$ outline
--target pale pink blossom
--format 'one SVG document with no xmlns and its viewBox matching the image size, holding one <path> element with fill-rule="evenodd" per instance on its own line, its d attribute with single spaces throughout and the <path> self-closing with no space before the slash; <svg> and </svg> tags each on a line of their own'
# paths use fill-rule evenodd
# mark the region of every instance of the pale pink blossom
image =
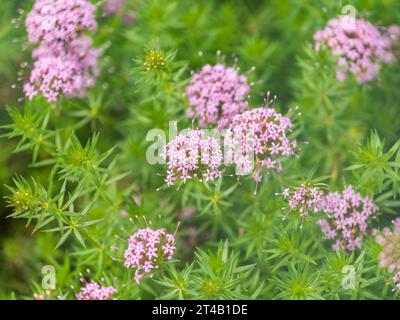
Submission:
<svg viewBox="0 0 400 320">
<path fill-rule="evenodd" d="M 217 179 L 221 176 L 220 168 L 223 158 L 220 144 L 217 140 L 211 136 L 207 136 L 202 130 L 188 130 L 187 132 L 179 135 L 165 146 L 162 155 L 168 166 L 167 175 L 165 179 L 167 186 L 173 185 L 177 182 L 186 182 L 194 179 L 198 179 L 205 182 Z"/>
<path fill-rule="evenodd" d="M 326 198 L 326 202 L 324 210 L 329 216 L 329 218 L 318 220 L 317 224 L 319 224 L 327 239 L 336 240 L 331 249 L 336 251 L 342 248 L 347 251 L 353 251 L 361 247 L 363 238 L 367 235 L 367 229 L 371 220 L 379 210 L 378 206 L 367 196 L 363 197 L 354 190 L 352 186 L 347 186 L 342 193 L 334 192 L 329 193 Z"/>
<path fill-rule="evenodd" d="M 348 25 L 348 16 L 340 16 L 329 21 L 324 29 L 314 33 L 315 47 L 318 51 L 325 46 L 333 56 L 337 57 L 337 65 L 339 70 L 336 74 L 337 80 L 344 81 L 348 78 L 348 73 L 353 74 L 358 83 L 365 83 L 376 79 L 381 68 L 381 64 L 386 64 L 393 63 L 396 59 L 393 51 L 393 47 L 400 32 L 399 26 L 392 26 L 387 29 L 382 31 L 371 23 L 363 19 L 356 19 L 354 29 Z"/>
<path fill-rule="evenodd" d="M 124 255 L 125 259 L 124 265 L 128 268 L 136 269 L 134 278 L 138 284 L 144 276 L 151 274 L 153 270 L 158 269 L 162 261 L 171 259 L 175 250 L 175 239 L 173 235 L 166 233 L 166 229 L 158 229 L 144 228 L 139 230 L 129 238 L 129 242 L 128 247 L 125 251 Z"/>
<path fill-rule="evenodd" d="M 209 124 L 217 124 L 220 130 L 228 126 L 233 116 L 245 110 L 248 106 L 245 100 L 250 90 L 246 75 L 240 75 L 237 68 L 231 67 L 227 67 L 221 63 L 214 66 L 206 65 L 197 73 L 193 74 L 189 85 L 186 89 L 186 94 L 189 101 L 189 108 L 187 112 L 188 117 L 198 119 L 200 127 L 204 127 Z"/>
<path fill-rule="evenodd" d="M 92 280 L 91 282 L 85 282 L 83 279 L 83 285 L 79 292 L 76 295 L 77 300 L 110 300 L 112 299 L 112 295 L 118 291 L 113 287 L 111 286 L 104 287 L 106 286 L 100 286 L 99 284 Z"/>
</svg>

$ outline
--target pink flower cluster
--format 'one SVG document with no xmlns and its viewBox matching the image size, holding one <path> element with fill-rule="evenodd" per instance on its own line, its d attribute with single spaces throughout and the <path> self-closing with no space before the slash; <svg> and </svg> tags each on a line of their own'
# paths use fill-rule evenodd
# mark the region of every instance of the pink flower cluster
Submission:
<svg viewBox="0 0 400 320">
<path fill-rule="evenodd" d="M 34 293 L 33 296 L 34 300 L 45 300 L 45 296 L 42 294 Z"/>
<path fill-rule="evenodd" d="M 394 284 L 397 290 L 400 290 L 400 271 L 396 273 L 392 279 L 392 281 Z"/>
<path fill-rule="evenodd" d="M 208 124 L 218 124 L 218 128 L 222 129 L 228 126 L 233 116 L 243 111 L 247 108 L 247 103 L 244 101 L 250 89 L 246 76 L 239 74 L 237 69 L 233 67 L 227 67 L 221 63 L 214 66 L 206 65 L 197 73 L 193 74 L 191 81 L 186 90 L 186 94 L 188 98 L 190 107 L 187 111 L 187 116 L 191 118 L 199 118 L 199 127 L 204 127 Z"/>
<path fill-rule="evenodd" d="M 376 78 L 383 63 L 394 63 L 395 57 L 391 50 L 393 43 L 392 39 L 384 32 L 382 32 L 375 26 L 369 22 L 363 19 L 355 19 L 355 26 L 351 26 L 348 16 L 340 16 L 330 20 L 324 29 L 315 33 L 314 38 L 316 45 L 318 51 L 322 46 L 326 46 L 338 59 L 337 63 L 339 70 L 336 75 L 338 79 L 342 81 L 346 80 L 348 73 L 353 74 L 359 83 L 366 83 Z"/>
<path fill-rule="evenodd" d="M 47 290 L 43 293 L 34 293 L 33 296 L 34 300 L 49 300 L 53 299 L 51 297 L 51 292 Z"/>
<path fill-rule="evenodd" d="M 395 56 L 400 57 L 400 26 L 394 25 L 392 25 L 388 27 L 386 31 L 386 35 L 391 39 L 392 43 L 392 50 Z"/>
<path fill-rule="evenodd" d="M 167 186 L 171 186 L 177 181 L 183 181 L 184 183 L 188 180 L 197 178 L 201 181 L 205 181 L 214 180 L 222 176 L 219 168 L 222 164 L 223 157 L 219 142 L 211 136 L 207 136 L 202 130 L 188 130 L 187 132 L 179 135 L 165 146 L 162 156 L 168 165 L 167 176 L 165 180 Z"/>
<path fill-rule="evenodd" d="M 36 44 L 40 43 L 50 45 L 62 40 L 68 42 L 78 37 L 82 31 L 86 30 L 93 31 L 98 27 L 95 18 L 95 6 L 86 0 L 36 0 L 31 12 L 27 15 L 26 26 L 30 42 Z"/>
<path fill-rule="evenodd" d="M 352 186 L 347 186 L 342 193 L 334 192 L 329 193 L 326 200 L 325 212 L 330 215 L 330 219 L 321 219 L 317 222 L 328 239 L 337 239 L 331 248 L 335 251 L 337 251 L 341 248 L 347 251 L 353 251 L 361 247 L 362 241 L 367 232 L 367 228 L 371 218 L 379 209 L 369 197 L 363 197 L 352 188 Z"/>
<path fill-rule="evenodd" d="M 288 135 L 292 127 L 292 124 L 289 118 L 278 113 L 272 108 L 267 108 L 261 107 L 246 111 L 233 117 L 230 127 L 232 134 L 225 137 L 225 146 L 234 151 L 233 160 L 239 173 L 244 174 L 251 172 L 255 181 L 259 181 L 262 179 L 261 172 L 262 168 L 282 170 L 278 157 L 289 156 L 294 155 L 294 150 L 297 144 L 295 140 L 290 140 Z M 255 156 L 255 164 L 254 161 L 254 154 Z"/>
<path fill-rule="evenodd" d="M 101 286 L 97 283 L 94 281 L 90 281 L 92 282 L 86 282 L 79 292 L 76 295 L 77 300 L 108 300 L 112 299 L 112 295 L 118 291 L 114 288 L 115 287 L 109 286 L 105 287 Z"/>
<path fill-rule="evenodd" d="M 29 80 L 24 84 L 24 93 L 30 99 L 40 93 L 50 102 L 56 101 L 61 92 L 69 97 L 83 96 L 87 88 L 92 86 L 99 71 L 97 67 L 98 50 L 92 47 L 92 39 L 82 34 L 85 30 L 94 31 L 97 26 L 95 18 L 95 6 L 86 0 L 36 0 L 32 10 L 28 15 L 26 21 L 26 27 L 30 42 L 40 46 L 31 53 L 35 61 Z"/>
<path fill-rule="evenodd" d="M 303 183 L 298 187 L 292 190 L 286 188 L 282 193 L 283 199 L 289 199 L 289 206 L 290 210 L 297 210 L 300 214 L 301 217 L 309 216 L 308 215 L 310 211 L 316 213 L 324 210 L 326 205 L 326 198 L 323 192 L 319 188 L 315 187 L 311 187 L 309 184 Z"/>
<path fill-rule="evenodd" d="M 144 275 L 149 274 L 155 269 L 157 269 L 162 261 L 171 259 L 175 250 L 175 237 L 171 234 L 167 234 L 165 229 L 158 229 L 154 230 L 150 228 L 144 228 L 139 230 L 129 238 L 129 244 L 124 254 L 125 260 L 124 265 L 128 268 L 132 268 L 136 269 L 135 276 L 134 278 L 136 282 L 140 282 Z"/>
<path fill-rule="evenodd" d="M 393 223 L 394 225 L 393 230 L 387 227 L 382 230 L 382 234 L 377 235 L 376 242 L 382 246 L 382 250 L 379 255 L 380 262 L 379 265 L 382 268 L 387 268 L 388 272 L 393 273 L 400 273 L 400 218 L 397 218 Z M 400 287 L 400 280 L 399 285 Z"/>
<path fill-rule="evenodd" d="M 388 27 L 386 31 L 387 36 L 389 36 L 392 40 L 394 42 L 400 40 L 399 38 L 400 36 L 400 26 L 396 25 L 392 25 Z"/>
</svg>

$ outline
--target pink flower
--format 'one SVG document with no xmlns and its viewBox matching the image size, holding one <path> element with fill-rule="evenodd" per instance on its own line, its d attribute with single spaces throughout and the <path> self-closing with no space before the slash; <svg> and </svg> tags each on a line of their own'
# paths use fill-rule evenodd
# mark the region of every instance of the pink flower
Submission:
<svg viewBox="0 0 400 320">
<path fill-rule="evenodd" d="M 400 271 L 396 273 L 392 279 L 393 284 L 394 282 L 395 288 L 394 290 L 400 290 Z"/>
<path fill-rule="evenodd" d="M 187 112 L 188 117 L 193 118 L 198 118 L 200 127 L 204 127 L 208 124 L 218 124 L 218 128 L 222 129 L 228 126 L 233 116 L 243 111 L 247 108 L 247 103 L 244 101 L 249 93 L 250 89 L 246 76 L 239 74 L 237 69 L 232 67 L 227 67 L 222 64 L 218 64 L 214 66 L 206 65 L 197 73 L 193 74 L 190 84 L 186 89 L 186 94 L 188 98 L 190 107 Z"/>
<path fill-rule="evenodd" d="M 34 293 L 33 296 L 34 300 L 51 300 L 52 298 L 52 292 L 49 290 L 45 290 L 44 293 Z"/>
<path fill-rule="evenodd" d="M 97 58 L 100 52 L 96 49 L 90 48 L 91 42 L 90 38 L 85 37 L 76 39 L 70 44 L 70 48 L 68 52 L 61 51 L 55 54 L 53 50 L 45 47 L 40 47 L 32 53 L 36 59 L 29 80 L 24 86 L 24 91 L 27 97 L 30 99 L 40 92 L 50 103 L 56 101 L 61 93 L 69 97 L 76 97 L 83 96 L 87 88 L 92 86 L 99 71 L 97 67 Z"/>
<path fill-rule="evenodd" d="M 310 211 L 315 213 L 324 210 L 326 203 L 326 199 L 324 194 L 319 188 L 310 186 L 310 185 L 305 183 L 300 185 L 301 186 L 293 189 L 294 190 L 285 189 L 282 194 L 285 199 L 288 198 L 289 200 L 289 209 L 292 211 L 298 211 L 301 217 L 308 216 Z"/>
<path fill-rule="evenodd" d="M 294 149 L 296 146 L 296 141 L 288 138 L 292 125 L 290 119 L 278 113 L 272 108 L 262 107 L 246 111 L 233 117 L 232 122 L 229 127 L 230 132 L 225 135 L 225 153 L 230 161 L 235 164 L 239 174 L 248 174 L 253 172 L 253 178 L 259 181 L 261 178 L 261 169 L 265 168 L 269 170 L 275 169 L 280 172 L 280 159 L 284 156 L 290 156 L 294 154 Z"/>
<path fill-rule="evenodd" d="M 386 268 L 391 273 L 396 272 L 400 272 L 400 218 L 397 218 L 393 223 L 393 229 L 385 228 L 382 230 L 382 234 L 378 234 L 376 237 L 376 242 L 382 246 L 382 249 L 379 255 L 380 262 L 379 265 L 382 268 Z"/>
<path fill-rule="evenodd" d="M 40 43 L 50 46 L 61 41 L 69 42 L 79 37 L 83 30 L 95 31 L 97 27 L 95 16 L 96 6 L 85 0 L 36 0 L 31 11 L 28 15 L 26 21 L 26 27 L 28 34 L 29 42 L 36 44 Z"/>
<path fill-rule="evenodd" d="M 185 133 L 179 135 L 165 146 L 162 156 L 166 161 L 168 166 L 167 175 L 165 181 L 168 186 L 174 185 L 178 180 L 184 182 L 197 178 L 201 181 L 205 181 L 218 179 L 221 174 L 219 168 L 222 164 L 223 157 L 219 142 L 211 136 L 207 137 L 203 131 L 199 130 L 189 130 Z"/>
<path fill-rule="evenodd" d="M 90 281 L 92 282 L 85 282 L 84 285 L 76 295 L 77 300 L 108 300 L 112 299 L 112 295 L 118 291 L 114 288 L 115 287 L 109 286 L 105 287 L 101 286 L 97 283 L 94 281 Z"/>
<path fill-rule="evenodd" d="M 354 190 L 352 186 L 347 186 L 342 193 L 334 192 L 327 195 L 324 211 L 331 217 L 327 219 L 321 219 L 317 222 L 320 226 L 327 239 L 336 240 L 332 248 L 335 252 L 341 248 L 347 251 L 353 251 L 361 247 L 362 241 L 367 234 L 367 230 L 370 220 L 379 209 L 369 197 L 363 197 Z"/>
<path fill-rule="evenodd" d="M 316 50 L 320 50 L 324 45 L 333 55 L 338 57 L 337 65 L 339 70 L 336 74 L 337 79 L 341 81 L 346 81 L 348 73 L 352 73 L 360 84 L 374 80 L 378 75 L 381 64 L 388 63 L 392 63 L 396 60 L 392 51 L 396 40 L 399 36 L 399 32 L 400 28 L 396 26 L 389 27 L 386 32 L 380 30 L 369 22 L 363 19 L 357 19 L 355 22 L 355 28 L 348 28 L 348 17 L 344 16 L 340 16 L 330 20 L 325 28 L 321 31 L 316 32 L 314 36 Z"/>
<path fill-rule="evenodd" d="M 97 65 L 97 59 L 100 54 L 99 50 L 92 48 L 92 38 L 82 35 L 85 30 L 94 31 L 97 26 L 95 18 L 95 6 L 86 0 L 36 0 L 34 5 L 26 20 L 26 27 L 30 43 L 40 44 L 32 53 L 32 57 L 36 59 L 28 81 L 24 85 L 24 93 L 30 99 L 41 93 L 50 103 L 56 101 L 61 94 L 70 97 L 80 97 L 84 95 L 87 88 L 92 87 L 99 72 Z"/>
<path fill-rule="evenodd" d="M 128 268 L 136 269 L 134 280 L 139 283 L 143 276 L 150 274 L 155 269 L 159 268 L 160 264 L 162 261 L 171 259 L 175 250 L 175 239 L 173 235 L 166 233 L 165 229 L 158 229 L 154 230 L 150 228 L 139 229 L 139 230 L 129 238 L 129 244 L 124 254 L 125 260 L 124 265 Z"/>
<path fill-rule="evenodd" d="M 121 210 L 120 211 L 120 216 L 123 217 L 129 217 L 129 213 L 125 210 L 123 209 Z"/>
</svg>

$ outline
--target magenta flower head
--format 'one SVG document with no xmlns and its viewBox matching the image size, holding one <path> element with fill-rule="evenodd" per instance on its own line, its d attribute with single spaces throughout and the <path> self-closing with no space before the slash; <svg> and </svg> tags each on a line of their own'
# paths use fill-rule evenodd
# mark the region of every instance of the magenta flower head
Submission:
<svg viewBox="0 0 400 320">
<path fill-rule="evenodd" d="M 233 116 L 245 110 L 248 106 L 245 100 L 250 90 L 250 86 L 247 81 L 247 76 L 238 74 L 238 69 L 233 67 L 227 67 L 221 63 L 214 66 L 206 65 L 197 73 L 193 74 L 189 85 L 186 89 L 186 94 L 189 101 L 189 108 L 186 115 L 191 118 L 197 118 L 200 127 L 204 128 L 209 124 L 213 125 L 217 124 L 220 130 L 228 126 Z"/>
<path fill-rule="evenodd" d="M 105 286 L 100 286 L 99 284 L 92 280 L 91 282 L 85 282 L 87 281 L 81 279 L 83 283 L 83 285 L 79 292 L 76 295 L 77 300 L 110 300 L 112 299 L 112 295 L 118 291 L 113 287 L 111 286 L 103 287 Z"/>
<path fill-rule="evenodd" d="M 26 20 L 26 26 L 30 42 L 40 45 L 32 52 L 32 57 L 36 59 L 28 81 L 24 85 L 24 94 L 30 99 L 41 93 L 50 103 L 56 101 L 61 94 L 70 97 L 80 97 L 84 95 L 87 88 L 92 87 L 99 72 L 97 65 L 97 61 L 100 51 L 92 47 L 92 39 L 82 33 L 87 30 L 92 31 L 96 29 L 95 6 L 86 0 L 37 0 L 34 5 Z"/>
<path fill-rule="evenodd" d="M 396 272 L 400 272 L 400 218 L 397 218 L 393 223 L 394 225 L 392 229 L 386 227 L 382 230 L 382 234 L 377 235 L 376 242 L 382 246 L 382 249 L 379 255 L 379 259 L 380 261 L 379 266 L 382 268 L 386 268 L 391 273 Z"/>
<path fill-rule="evenodd" d="M 26 28 L 28 33 L 29 41 L 35 44 L 41 43 L 50 46 L 60 41 L 69 42 L 77 38 L 85 30 L 93 31 L 98 27 L 95 18 L 95 14 L 96 6 L 85 0 L 36 0 L 31 11 L 28 15 L 26 21 Z"/>
<path fill-rule="evenodd" d="M 362 243 L 363 238 L 367 235 L 367 229 L 371 220 L 375 214 L 379 211 L 379 207 L 367 196 L 363 197 L 352 188 L 352 186 L 347 186 L 342 193 L 334 192 L 329 193 L 326 200 L 325 212 L 331 217 L 328 219 L 321 219 L 317 222 L 320 226 L 327 239 L 336 240 L 332 247 L 335 252 L 341 249 L 349 252 L 360 248 Z"/>
<path fill-rule="evenodd" d="M 292 123 L 289 118 L 278 113 L 272 108 L 262 107 L 246 111 L 233 117 L 230 127 L 230 133 L 225 136 L 225 147 L 230 149 L 224 151 L 228 158 L 228 161 L 232 161 L 236 166 L 237 172 L 242 175 L 252 173 L 252 176 L 256 182 L 261 181 L 261 169 L 265 168 L 269 170 L 275 169 L 279 172 L 282 170 L 280 162 L 283 157 L 292 156 L 297 143 L 288 136 L 292 127 Z"/>
<path fill-rule="evenodd" d="M 395 289 L 392 291 L 399 290 L 400 290 L 400 271 L 398 272 L 393 276 L 392 281 L 395 286 Z"/>
<path fill-rule="evenodd" d="M 219 168 L 222 164 L 223 158 L 221 147 L 217 139 L 211 136 L 207 136 L 205 132 L 201 130 L 191 130 L 191 129 L 179 135 L 165 146 L 162 156 L 168 165 L 167 176 L 165 180 L 167 186 L 173 185 L 177 182 L 185 182 L 196 178 L 202 181 L 214 180 L 222 176 Z"/>
<path fill-rule="evenodd" d="M 87 88 L 92 86 L 99 71 L 97 65 L 97 59 L 100 53 L 97 49 L 91 48 L 92 40 L 88 37 L 82 37 L 74 40 L 69 44 L 69 50 L 65 52 L 63 46 L 54 46 L 50 48 L 42 46 L 33 51 L 33 57 L 37 59 L 34 64 L 29 80 L 24 86 L 24 93 L 30 99 L 40 93 L 50 102 L 55 102 L 61 93 L 68 97 L 80 97 L 84 95 Z"/>
<path fill-rule="evenodd" d="M 299 212 L 301 217 L 309 216 L 309 212 L 317 213 L 324 210 L 326 205 L 326 198 L 324 194 L 318 187 L 314 187 L 307 183 L 302 183 L 299 187 L 292 189 L 286 189 L 282 192 L 282 196 L 289 201 L 288 204 L 290 211 L 295 211 Z"/>
<path fill-rule="evenodd" d="M 392 63 L 396 60 L 392 50 L 393 42 L 386 32 L 381 32 L 378 28 L 369 22 L 363 19 L 357 19 L 354 26 L 349 26 L 349 18 L 346 16 L 340 16 L 330 20 L 324 29 L 315 33 L 314 38 L 317 50 L 323 47 L 328 48 L 333 56 L 337 57 L 337 65 L 339 69 L 337 76 L 338 80 L 345 81 L 349 73 L 353 74 L 358 83 L 365 83 L 373 80 L 377 77 L 382 64 Z"/>
<path fill-rule="evenodd" d="M 136 269 L 134 278 L 137 283 L 146 275 L 151 274 L 153 270 L 158 269 L 163 261 L 171 259 L 175 250 L 175 237 L 171 234 L 167 234 L 165 229 L 158 229 L 154 230 L 148 227 L 139 230 L 129 238 L 129 242 L 128 247 L 125 251 L 124 255 L 125 259 L 124 265 L 128 268 Z"/>
</svg>

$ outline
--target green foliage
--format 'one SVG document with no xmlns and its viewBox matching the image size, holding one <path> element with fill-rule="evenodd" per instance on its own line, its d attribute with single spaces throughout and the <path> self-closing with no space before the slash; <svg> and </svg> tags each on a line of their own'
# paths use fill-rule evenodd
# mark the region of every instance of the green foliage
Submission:
<svg viewBox="0 0 400 320">
<path fill-rule="evenodd" d="M 305 270 L 297 270 L 294 265 L 290 265 L 288 274 L 283 276 L 279 278 L 276 277 L 274 280 L 279 288 L 281 292 L 275 297 L 276 299 L 295 300 L 322 300 L 323 296 L 321 295 L 322 289 L 322 283 L 319 279 L 319 275 Z"/>
<path fill-rule="evenodd" d="M 355 175 L 356 175 L 359 186 L 364 187 L 375 193 L 381 193 L 388 190 L 393 197 L 397 197 L 400 193 L 400 140 L 397 141 L 389 150 L 385 152 L 385 143 L 380 138 L 377 132 L 372 131 L 365 147 L 361 144 L 355 154 L 353 164 L 346 170 L 352 170 Z"/>
</svg>

